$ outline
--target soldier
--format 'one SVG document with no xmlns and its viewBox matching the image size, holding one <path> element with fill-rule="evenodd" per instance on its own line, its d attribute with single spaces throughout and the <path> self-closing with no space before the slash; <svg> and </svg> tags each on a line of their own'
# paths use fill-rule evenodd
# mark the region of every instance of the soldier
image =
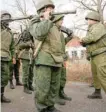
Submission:
<svg viewBox="0 0 106 112">
<path fill-rule="evenodd" d="M 95 90 L 93 94 L 88 96 L 88 98 L 93 99 L 97 98 L 100 99 L 102 98 L 101 93 L 101 85 L 106 93 L 106 30 L 103 24 L 101 23 L 100 22 L 100 17 L 98 13 L 94 12 L 90 12 L 90 14 L 89 12 L 85 19 L 88 21 L 89 28 L 87 33 L 86 37 L 81 39 L 80 42 L 87 47 L 87 52 L 88 56 L 91 60 L 91 63 L 93 78 Z"/>
<path fill-rule="evenodd" d="M 64 15 L 56 15 L 53 21 L 61 33 L 62 49 L 64 54 L 63 57 L 65 62 L 67 60 L 67 56 L 65 52 L 65 46 L 72 38 L 72 34 L 73 32 L 71 30 L 67 29 L 64 27 L 62 27 L 62 26 Z M 58 98 L 57 103 L 62 104 L 66 104 L 61 102 L 60 103 L 60 99 L 69 100 L 69 101 L 72 100 L 72 99 L 65 94 L 64 91 L 65 86 L 66 82 L 66 69 L 64 65 L 64 62 L 62 65 L 62 70 L 60 74 L 60 82 L 59 97 L 60 98 L 59 100 Z M 69 36 L 66 38 L 64 38 L 64 34 L 63 36 L 62 32 L 64 32 Z"/>
<path fill-rule="evenodd" d="M 8 27 L 9 23 L 5 21 L 6 22 L 2 21 L 1 22 L 1 52 L 0 50 L 1 54 L 1 102 L 4 103 L 10 103 L 11 101 L 11 100 L 6 98 L 4 95 L 5 88 L 8 83 L 9 77 L 9 63 L 11 59 L 14 65 L 16 63 L 15 59 L 14 50 L 14 42 L 12 33 L 10 28 Z M 1 19 L 11 19 L 11 14 L 9 12 L 5 11 L 1 11 Z"/>
<path fill-rule="evenodd" d="M 22 83 L 20 81 L 19 75 L 20 61 L 18 58 L 18 49 L 16 43 L 17 45 L 18 38 L 15 37 L 16 34 L 14 34 L 15 48 L 16 62 L 16 64 L 14 64 L 10 63 L 10 88 L 13 89 L 15 88 L 13 82 L 13 74 L 15 77 L 17 87 L 18 86 L 22 86 Z"/>
<path fill-rule="evenodd" d="M 21 35 L 20 41 L 18 45 L 18 47 L 20 51 L 19 55 L 18 56 L 20 60 L 21 58 L 22 64 L 22 69 L 23 77 L 22 79 L 24 88 L 24 92 L 28 94 L 31 94 L 33 90 L 32 81 L 33 83 L 33 49 L 34 47 L 33 38 L 30 34 L 27 29 L 23 31 Z"/>
<path fill-rule="evenodd" d="M 37 108 L 39 112 L 61 112 L 54 107 L 57 94 L 58 94 L 60 78 L 61 69 L 63 61 L 63 53 L 61 40 L 61 36 L 59 31 L 55 24 L 53 24 L 52 20 L 51 22 L 52 18 L 50 15 L 51 12 L 53 12 L 55 6 L 54 5 L 51 0 L 40 0 L 36 7 L 39 15 L 42 14 L 42 16 L 40 19 L 34 18 L 32 19 L 30 27 L 30 32 L 33 37 L 34 37 L 36 43 L 35 46 L 37 50 L 37 44 L 38 46 L 41 41 L 43 43 L 39 52 L 36 58 L 35 59 L 35 70 L 36 68 L 34 82 L 36 86 L 35 97 L 35 101 Z"/>
</svg>

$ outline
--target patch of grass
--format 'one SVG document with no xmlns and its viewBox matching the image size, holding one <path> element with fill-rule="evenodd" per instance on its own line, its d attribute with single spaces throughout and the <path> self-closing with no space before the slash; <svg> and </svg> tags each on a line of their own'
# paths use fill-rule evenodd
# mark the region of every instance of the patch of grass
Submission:
<svg viewBox="0 0 106 112">
<path fill-rule="evenodd" d="M 85 62 L 81 61 L 77 61 L 73 63 L 72 63 L 68 61 L 67 62 L 66 66 L 67 64 L 66 69 L 67 67 L 67 80 L 70 81 L 75 81 L 86 82 L 91 83 L 92 81 L 92 76 L 90 63 L 86 62 L 88 61 Z"/>
</svg>

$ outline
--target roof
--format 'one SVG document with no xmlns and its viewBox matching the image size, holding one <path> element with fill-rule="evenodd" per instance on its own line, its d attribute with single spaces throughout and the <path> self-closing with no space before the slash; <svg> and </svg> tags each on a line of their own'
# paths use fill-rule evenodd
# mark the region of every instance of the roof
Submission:
<svg viewBox="0 0 106 112">
<path fill-rule="evenodd" d="M 69 41 L 66 46 L 69 47 L 77 47 L 81 46 L 81 45 L 77 39 L 73 39 Z"/>
</svg>

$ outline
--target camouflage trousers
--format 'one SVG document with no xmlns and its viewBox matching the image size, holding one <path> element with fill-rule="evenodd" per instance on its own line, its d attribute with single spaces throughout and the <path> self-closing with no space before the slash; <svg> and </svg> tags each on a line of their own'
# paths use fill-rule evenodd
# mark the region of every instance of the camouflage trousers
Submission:
<svg viewBox="0 0 106 112">
<path fill-rule="evenodd" d="M 99 89 L 98 88 L 99 86 L 99 88 L 102 87 L 106 93 L 106 52 L 101 54 L 100 54 L 92 58 L 92 63 L 93 63 L 95 67 L 94 71 L 95 71 L 94 75 L 96 75 L 92 78 L 94 78 L 94 84 L 95 88 Z M 100 86 L 100 85 L 101 85 L 102 86 Z"/>
<path fill-rule="evenodd" d="M 60 69 L 62 69 L 60 75 L 60 87 L 64 88 L 66 83 L 66 68 L 64 66 Z"/>
<path fill-rule="evenodd" d="M 1 61 L 1 87 L 5 87 L 8 83 L 9 77 L 9 62 L 7 61 Z"/>
<path fill-rule="evenodd" d="M 95 64 L 92 58 L 91 59 L 91 68 L 93 81 L 93 85 L 95 89 L 101 89 L 101 86 L 99 78 L 97 75 L 96 65 Z"/>
<path fill-rule="evenodd" d="M 31 65 L 29 64 L 29 60 L 22 60 L 22 71 L 23 77 L 22 78 L 23 84 L 28 86 L 32 84 L 33 82 L 33 64 Z"/>
<path fill-rule="evenodd" d="M 58 92 L 59 92 L 60 82 L 60 78 L 61 68 L 57 67 L 45 66 L 41 65 L 37 66 L 39 65 L 35 66 L 35 69 L 34 82 L 36 86 L 36 90 L 34 91 L 35 93 L 35 103 L 39 112 L 40 112 L 45 108 L 49 107 L 50 106 L 54 106 Z"/>
<path fill-rule="evenodd" d="M 10 62 L 9 66 L 10 64 L 9 70 L 10 68 L 10 74 L 9 77 L 10 75 L 10 80 L 13 80 L 13 76 L 15 76 L 15 79 L 19 79 L 19 70 L 20 64 L 19 60 L 16 60 L 16 64 L 12 64 L 12 62 Z"/>
</svg>

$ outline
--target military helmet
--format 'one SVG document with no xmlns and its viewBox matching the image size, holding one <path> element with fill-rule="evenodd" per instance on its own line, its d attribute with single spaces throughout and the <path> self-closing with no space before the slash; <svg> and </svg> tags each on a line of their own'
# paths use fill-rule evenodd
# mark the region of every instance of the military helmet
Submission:
<svg viewBox="0 0 106 112">
<path fill-rule="evenodd" d="M 39 11 L 44 8 L 48 6 L 52 6 L 54 8 L 55 7 L 52 1 L 50 0 L 40 0 L 36 6 L 37 11 Z"/>
<path fill-rule="evenodd" d="M 8 11 L 2 10 L 1 13 L 1 17 L 4 15 L 9 15 L 11 19 L 11 15 Z"/>
<path fill-rule="evenodd" d="M 56 22 L 62 19 L 63 17 L 64 19 L 64 15 L 62 14 L 58 15 L 55 15 L 53 21 L 54 22 Z"/>
<path fill-rule="evenodd" d="M 100 17 L 99 13 L 95 12 L 90 12 L 90 14 L 89 12 L 85 18 L 86 20 L 90 19 L 93 20 L 100 21 Z"/>
</svg>

